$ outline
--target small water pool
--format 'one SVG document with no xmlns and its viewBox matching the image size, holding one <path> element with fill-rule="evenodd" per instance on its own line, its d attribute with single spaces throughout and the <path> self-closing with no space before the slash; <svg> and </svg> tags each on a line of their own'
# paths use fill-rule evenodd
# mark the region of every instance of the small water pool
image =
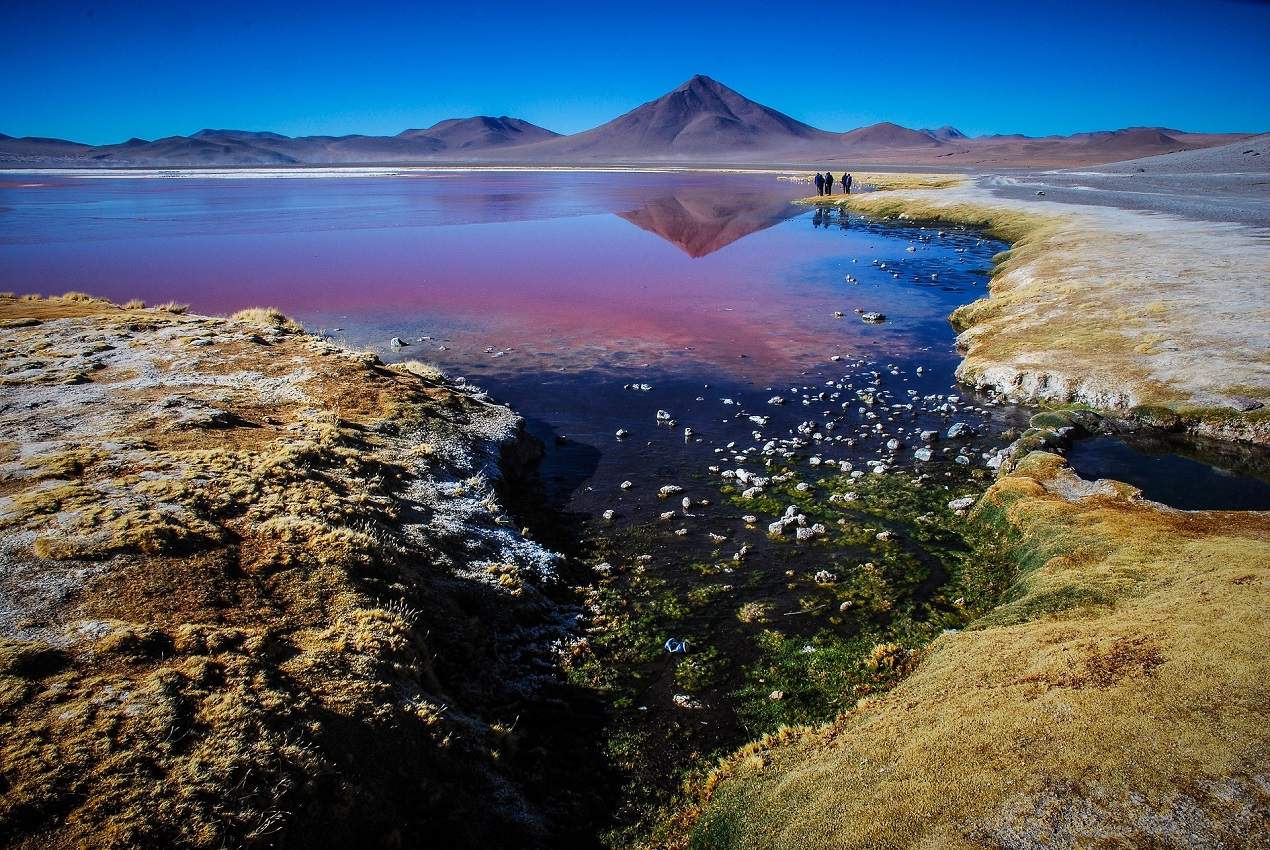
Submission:
<svg viewBox="0 0 1270 850">
<path fill-rule="evenodd" d="M 1270 481 L 1253 475 L 1235 471 L 1172 451 L 1168 446 L 1145 442 L 1130 443 L 1119 437 L 1101 436 L 1076 442 L 1068 453 L 1068 463 L 1085 479 L 1111 478 L 1140 488 L 1146 498 L 1184 510 L 1270 510 Z"/>
</svg>

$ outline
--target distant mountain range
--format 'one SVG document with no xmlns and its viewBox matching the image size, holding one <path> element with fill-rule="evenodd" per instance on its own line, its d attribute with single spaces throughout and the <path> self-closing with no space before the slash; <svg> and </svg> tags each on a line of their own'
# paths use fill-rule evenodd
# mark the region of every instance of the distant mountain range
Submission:
<svg viewBox="0 0 1270 850">
<path fill-rule="evenodd" d="M 1075 166 L 1107 163 L 1228 143 L 1251 134 L 1198 134 L 1157 127 L 1142 127 L 1060 136 L 995 135 L 970 138 L 950 125 L 934 129 L 909 129 L 887 121 L 841 133 L 821 130 L 747 98 L 708 77 L 698 75 L 663 96 L 595 128 L 565 136 L 517 118 L 484 116 L 446 120 L 425 129 L 408 129 L 394 136 L 353 135 L 288 137 L 277 133 L 211 129 L 149 141 L 134 138 L 120 144 L 95 146 L 57 139 L 0 136 L 0 166 L 117 167 L 267 166 L 390 163 L 514 163 L 573 164 L 618 163 L 816 164 L 840 167 L 873 164 L 903 165 L 988 166 Z"/>
</svg>

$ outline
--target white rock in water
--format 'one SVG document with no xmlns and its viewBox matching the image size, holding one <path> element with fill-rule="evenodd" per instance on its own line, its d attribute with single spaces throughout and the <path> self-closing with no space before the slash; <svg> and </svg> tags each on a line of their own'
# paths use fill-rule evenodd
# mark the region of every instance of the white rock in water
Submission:
<svg viewBox="0 0 1270 850">
<path fill-rule="evenodd" d="M 814 537 L 814 533 L 811 528 L 800 527 L 795 530 L 795 537 L 797 541 L 801 542 L 809 540 Z"/>
<path fill-rule="evenodd" d="M 711 541 L 715 543 L 721 543 L 727 540 L 726 536 L 713 533 L 709 533 L 708 535 Z"/>
<path fill-rule="evenodd" d="M 684 528 L 680 528 L 675 531 L 676 536 L 680 536 L 682 537 L 688 535 L 688 529 Z"/>
<path fill-rule="evenodd" d="M 881 323 L 886 320 L 886 316 L 882 313 L 870 311 L 862 313 L 860 317 L 865 323 Z"/>
<path fill-rule="evenodd" d="M 668 521 L 676 516 L 675 511 L 667 511 L 663 512 L 659 515 L 659 519 L 663 521 Z"/>
<path fill-rule="evenodd" d="M 919 461 L 927 462 L 931 460 L 933 456 L 933 451 L 929 448 L 922 448 L 914 451 L 914 457 Z"/>
<path fill-rule="evenodd" d="M 813 579 L 818 583 L 831 583 L 837 581 L 837 575 L 827 570 L 822 569 L 814 574 Z"/>
<path fill-rule="evenodd" d="M 753 515 L 744 515 L 742 518 L 743 522 L 748 524 L 752 524 L 756 523 L 758 518 Z"/>
<path fill-rule="evenodd" d="M 681 503 L 684 510 L 687 511 L 692 505 L 692 500 L 688 497 L 684 497 Z"/>
<path fill-rule="evenodd" d="M 947 430 L 946 435 L 949 439 L 955 439 L 974 433 L 970 426 L 962 422 L 955 423 Z"/>
<path fill-rule="evenodd" d="M 670 421 L 671 417 L 667 411 L 663 410 L 658 410 L 655 415 L 656 421 L 661 422 L 666 422 Z"/>
<path fill-rule="evenodd" d="M 756 498 L 764 493 L 764 489 L 759 486 L 756 486 L 745 489 L 741 494 L 743 498 L 750 499 Z"/>
<path fill-rule="evenodd" d="M 779 535 L 784 534 L 787 526 L 786 522 L 778 520 L 768 524 L 768 534 Z"/>
<path fill-rule="evenodd" d="M 630 480 L 625 480 L 619 485 L 621 489 L 626 490 L 633 488 L 633 484 Z"/>
<path fill-rule="evenodd" d="M 609 509 L 604 511 L 602 515 L 603 519 L 607 522 L 611 522 L 615 516 L 615 512 L 611 509 Z"/>
<path fill-rule="evenodd" d="M 390 341 L 390 346 L 394 348 L 399 348 L 404 346 L 408 346 L 410 344 L 397 337 L 393 337 Z"/>
<path fill-rule="evenodd" d="M 682 492 L 683 488 L 676 485 L 664 485 L 659 490 L 657 495 L 661 498 L 665 498 Z"/>
<path fill-rule="evenodd" d="M 920 437 L 921 441 L 929 443 L 938 439 L 938 432 L 933 430 L 925 430 L 921 432 Z"/>
<path fill-rule="evenodd" d="M 629 436 L 630 432 L 625 429 L 618 429 L 615 433 L 616 439 L 622 439 Z"/>
<path fill-rule="evenodd" d="M 785 403 L 784 397 L 778 395 L 770 398 L 767 403 L 770 405 L 781 405 Z"/>
</svg>

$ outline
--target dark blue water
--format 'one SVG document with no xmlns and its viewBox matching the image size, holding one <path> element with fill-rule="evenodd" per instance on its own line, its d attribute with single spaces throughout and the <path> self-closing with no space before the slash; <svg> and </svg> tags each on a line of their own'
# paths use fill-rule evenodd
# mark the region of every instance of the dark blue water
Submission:
<svg viewBox="0 0 1270 850">
<path fill-rule="evenodd" d="M 1270 481 L 1172 452 L 1135 447 L 1116 437 L 1095 437 L 1076 442 L 1068 453 L 1068 461 L 1075 471 L 1086 479 L 1109 478 L 1128 483 L 1140 489 L 1145 497 L 1184 510 L 1270 510 Z"/>
</svg>

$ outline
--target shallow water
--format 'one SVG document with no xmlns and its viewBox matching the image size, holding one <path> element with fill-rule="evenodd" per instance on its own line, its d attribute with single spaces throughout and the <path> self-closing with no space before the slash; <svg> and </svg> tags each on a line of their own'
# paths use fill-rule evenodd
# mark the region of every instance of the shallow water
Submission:
<svg viewBox="0 0 1270 850">
<path fill-rule="evenodd" d="M 77 288 L 112 300 L 187 301 L 196 312 L 225 313 L 248 306 L 272 305 L 343 342 L 379 351 L 387 361 L 420 358 L 478 383 L 525 415 L 551 448 L 544 470 L 559 504 L 580 510 L 635 510 L 654 482 L 679 484 L 721 445 L 751 438 L 750 414 L 772 416 L 768 433 L 781 433 L 803 421 L 835 410 L 878 370 L 895 403 L 909 403 L 908 395 L 959 394 L 950 380 L 956 361 L 946 317 L 952 308 L 981 295 L 991 254 L 1001 247 L 967 232 L 884 227 L 839 212 L 823 213 L 789 204 L 807 188 L 769 175 L 464 173 L 401 177 L 242 180 L 33 178 L 8 180 L 0 190 L 0 279 L 6 289 L 55 293 Z M 830 401 L 805 404 L 790 391 L 854 375 L 852 387 Z M 865 437 L 842 456 L 873 456 L 879 441 Z M 940 427 L 948 417 L 913 418 L 906 415 L 906 428 Z M 853 309 L 885 312 L 886 323 L 866 325 Z M 656 426 L 658 409 L 672 413 L 677 429 Z M 652 384 L 648 393 L 621 389 L 631 382 Z M 782 408 L 765 404 L 776 393 L 791 398 Z M 642 485 L 625 493 L 616 487 L 624 479 Z M 622 443 L 612 436 L 619 427 L 632 432 Z M 685 444 L 684 425 L 699 436 Z M 391 349 L 393 336 L 410 344 Z"/>
<path fill-rule="evenodd" d="M 1104 436 L 1077 441 L 1067 453 L 1068 462 L 1076 472 L 1088 479 L 1109 478 L 1130 484 L 1140 489 L 1145 498 L 1185 510 L 1270 510 L 1270 480 L 1236 468 L 1238 464 L 1222 460 L 1197 457 L 1192 447 L 1190 456 L 1182 453 L 1188 446 L 1173 445 L 1161 440 L 1129 440 Z"/>
</svg>

